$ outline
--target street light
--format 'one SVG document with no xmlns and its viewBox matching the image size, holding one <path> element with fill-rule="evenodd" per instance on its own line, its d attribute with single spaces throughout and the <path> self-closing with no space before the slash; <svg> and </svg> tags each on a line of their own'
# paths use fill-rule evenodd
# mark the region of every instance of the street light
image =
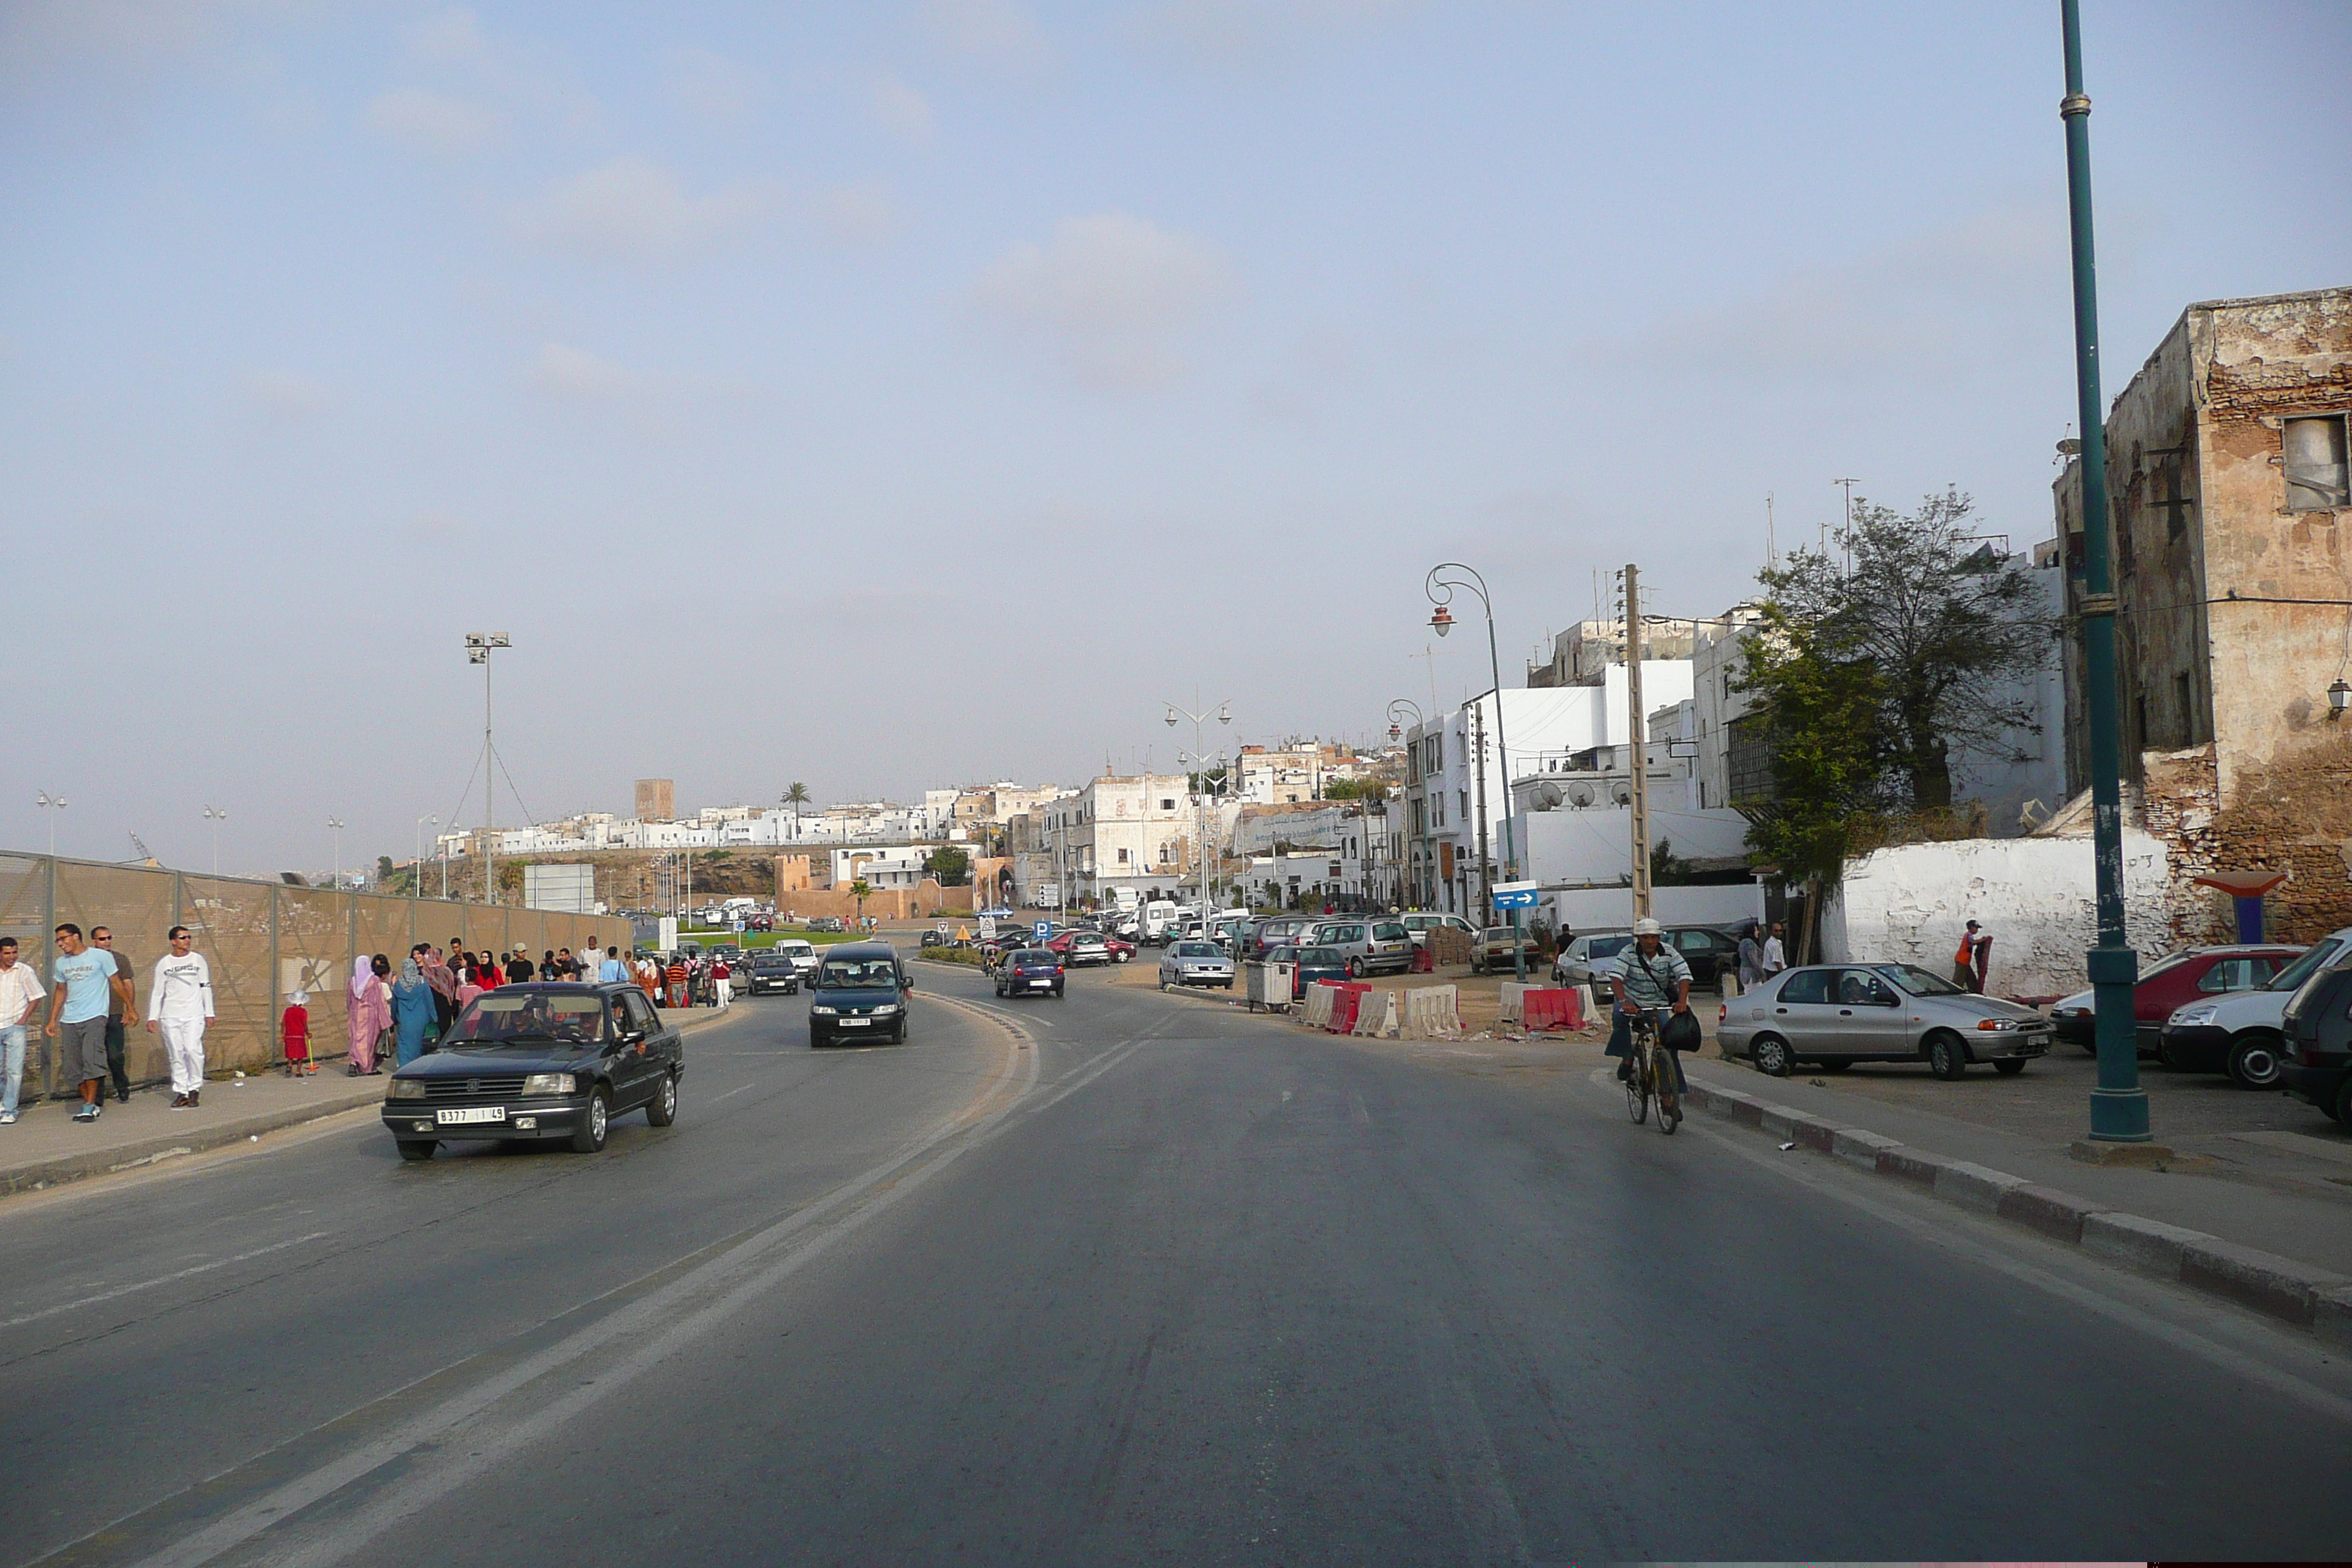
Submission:
<svg viewBox="0 0 2352 1568">
<path fill-rule="evenodd" d="M 216 882 L 219 877 L 218 859 L 218 836 L 221 823 L 226 820 L 228 814 L 226 809 L 206 805 L 203 808 L 202 816 L 212 824 L 213 857 L 213 878 Z"/>
<path fill-rule="evenodd" d="M 1467 589 L 1478 595 L 1486 614 L 1496 712 L 1496 730 L 1497 762 L 1503 775 L 1505 879 L 1516 881 L 1518 875 L 1510 801 L 1510 784 L 1499 670 L 1490 594 L 1481 575 L 1465 563 L 1447 562 L 1432 567 L 1425 581 L 1425 592 L 1434 607 L 1429 624 L 1443 638 L 1454 624 L 1448 606 L 1455 589 Z M 1525 952 L 1517 937 L 1518 919 L 1516 908 L 1513 912 L 1515 973 L 1520 983 L 1526 979 Z M 1494 913 L 1491 866 L 1481 868 L 1486 879 L 1486 921 L 1491 924 Z M 1483 772 L 1485 763 L 1482 756 L 1478 764 Z"/>
<path fill-rule="evenodd" d="M 417 827 L 414 858 L 412 863 L 412 897 L 421 897 L 421 830 L 423 826 L 429 824 L 438 827 L 437 813 L 416 819 Z"/>
<path fill-rule="evenodd" d="M 46 811 L 61 812 L 68 804 L 61 793 L 54 796 L 47 793 L 44 792 L 37 795 L 37 806 Z M 49 855 L 53 860 L 56 855 L 55 839 L 57 817 L 51 815 L 48 818 Z"/>
<path fill-rule="evenodd" d="M 495 878 L 495 858 L 493 777 L 497 764 L 493 742 L 490 668 L 490 654 L 493 649 L 504 649 L 512 646 L 507 634 L 467 633 L 463 639 L 469 663 L 483 666 L 485 676 L 485 722 L 483 761 L 485 795 L 483 846 L 485 870 L 485 903 L 498 903 Z"/>
<path fill-rule="evenodd" d="M 1191 755 L 1192 764 L 1198 772 L 1198 786 L 1193 793 L 1196 820 L 1197 851 L 1200 858 L 1202 912 L 1204 927 L 1214 910 L 1210 898 L 1209 844 L 1203 812 L 1208 779 L 1204 756 L 1203 728 L 1212 716 L 1223 726 L 1232 723 L 1228 700 L 1220 702 L 1213 711 L 1192 712 L 1171 703 L 1165 704 L 1164 722 L 1173 728 L 1181 718 L 1192 720 L 1195 727 L 1195 746 Z"/>
<path fill-rule="evenodd" d="M 341 885 L 340 851 L 340 834 L 346 825 L 342 819 L 331 816 L 326 824 L 334 834 L 334 870 L 333 887 L 340 891 Z"/>
<path fill-rule="evenodd" d="M 2352 706 L 2352 684 L 2340 677 L 2331 684 L 2326 692 L 2330 721 L 2342 720 L 2348 706 Z"/>
</svg>

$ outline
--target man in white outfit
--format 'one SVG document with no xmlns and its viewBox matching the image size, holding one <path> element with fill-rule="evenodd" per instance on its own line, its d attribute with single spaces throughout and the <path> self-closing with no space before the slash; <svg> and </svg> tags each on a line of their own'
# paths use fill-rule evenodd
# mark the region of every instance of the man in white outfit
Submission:
<svg viewBox="0 0 2352 1568">
<path fill-rule="evenodd" d="M 173 926 L 168 934 L 169 952 L 155 965 L 146 1026 L 150 1033 L 161 1033 L 170 1068 L 174 1108 L 197 1108 L 204 1077 L 203 1037 L 205 1025 L 215 1015 L 207 960 L 192 951 L 192 936 L 185 926 Z"/>
</svg>

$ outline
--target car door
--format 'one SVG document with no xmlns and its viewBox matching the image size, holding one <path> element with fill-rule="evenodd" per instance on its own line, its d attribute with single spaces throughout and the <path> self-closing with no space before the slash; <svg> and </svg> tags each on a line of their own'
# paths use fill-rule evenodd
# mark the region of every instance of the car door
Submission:
<svg viewBox="0 0 2352 1568">
<path fill-rule="evenodd" d="M 607 1054 L 608 1071 L 612 1081 L 614 1111 L 637 1103 L 646 1098 L 655 1069 L 652 1065 L 666 1029 L 664 1022 L 641 992 L 624 992 L 615 999 L 623 1016 L 622 1040 L 635 1036 L 634 1043 L 615 1043 L 615 1048 Z"/>
<path fill-rule="evenodd" d="M 1833 984 L 1838 1026 L 1844 1038 L 1844 1055 L 1913 1055 L 1902 998 L 1886 979 L 1868 970 L 1848 968 L 1842 971 Z"/>
<path fill-rule="evenodd" d="M 683 1063 L 683 1032 L 677 1021 L 665 1019 L 646 1004 L 640 993 L 635 1000 L 650 1025 L 645 1058 L 647 1081 L 646 1093 L 650 1100 L 657 1088 L 656 1080 L 662 1073 L 681 1070 Z"/>
<path fill-rule="evenodd" d="M 1765 1026 L 1789 1041 L 1791 1055 L 1804 1059 L 1845 1055 L 1843 1023 L 1834 998 L 1839 970 L 1832 968 L 1810 967 L 1791 972 L 1778 990 Z"/>
</svg>

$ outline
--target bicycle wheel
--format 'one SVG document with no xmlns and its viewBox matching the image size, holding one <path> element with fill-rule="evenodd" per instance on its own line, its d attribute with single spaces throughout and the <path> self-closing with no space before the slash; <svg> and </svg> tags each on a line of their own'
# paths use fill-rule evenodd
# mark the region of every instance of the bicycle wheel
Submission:
<svg viewBox="0 0 2352 1568">
<path fill-rule="evenodd" d="M 1678 1126 L 1682 1117 L 1679 1097 L 1674 1087 L 1674 1066 L 1670 1054 L 1659 1049 L 1654 1054 L 1655 1070 L 1658 1078 L 1657 1097 L 1657 1126 L 1662 1134 L 1672 1136 Z"/>
<path fill-rule="evenodd" d="M 1631 1045 L 1627 1060 L 1628 1068 L 1625 1088 L 1630 1120 L 1636 1125 L 1642 1124 L 1646 1118 L 1650 1092 L 1642 1044 L 1637 1037 Z"/>
</svg>

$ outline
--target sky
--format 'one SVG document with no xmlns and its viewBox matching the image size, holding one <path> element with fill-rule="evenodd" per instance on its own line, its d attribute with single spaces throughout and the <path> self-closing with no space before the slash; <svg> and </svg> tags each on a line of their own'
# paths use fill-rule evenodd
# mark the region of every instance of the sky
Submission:
<svg viewBox="0 0 2352 1568">
<path fill-rule="evenodd" d="M 1475 605 L 1443 644 L 1428 632 L 1427 569 L 1465 561 L 1490 584 L 1506 684 L 1631 561 L 1656 613 L 1715 615 L 1752 590 L 1770 498 L 1783 547 L 1836 521 L 1842 479 L 1895 507 L 1955 484 L 2021 549 L 2049 535 L 2054 445 L 2074 420 L 2057 5 L 1354 0 L 868 0 L 857 5 L 336 4 L 331 0 L 13 0 L 0 10 L 0 528 L 12 695 L 0 847 L 121 859 L 133 832 L 171 865 L 222 867 L 257 874 L 411 854 L 420 818 L 477 824 L 484 686 L 464 634 L 506 632 L 494 670 L 503 824 L 628 806 L 633 778 L 675 777 L 680 806 L 773 800 L 794 780 L 825 801 L 1175 765 L 1167 705 L 1232 707 L 1213 742 L 1383 739 L 1391 699 L 1444 707 L 1491 683 Z M 2340 3 L 2085 3 L 2107 395 L 2112 396 L 2190 301 L 2352 283 L 2352 16 Z"/>
</svg>

